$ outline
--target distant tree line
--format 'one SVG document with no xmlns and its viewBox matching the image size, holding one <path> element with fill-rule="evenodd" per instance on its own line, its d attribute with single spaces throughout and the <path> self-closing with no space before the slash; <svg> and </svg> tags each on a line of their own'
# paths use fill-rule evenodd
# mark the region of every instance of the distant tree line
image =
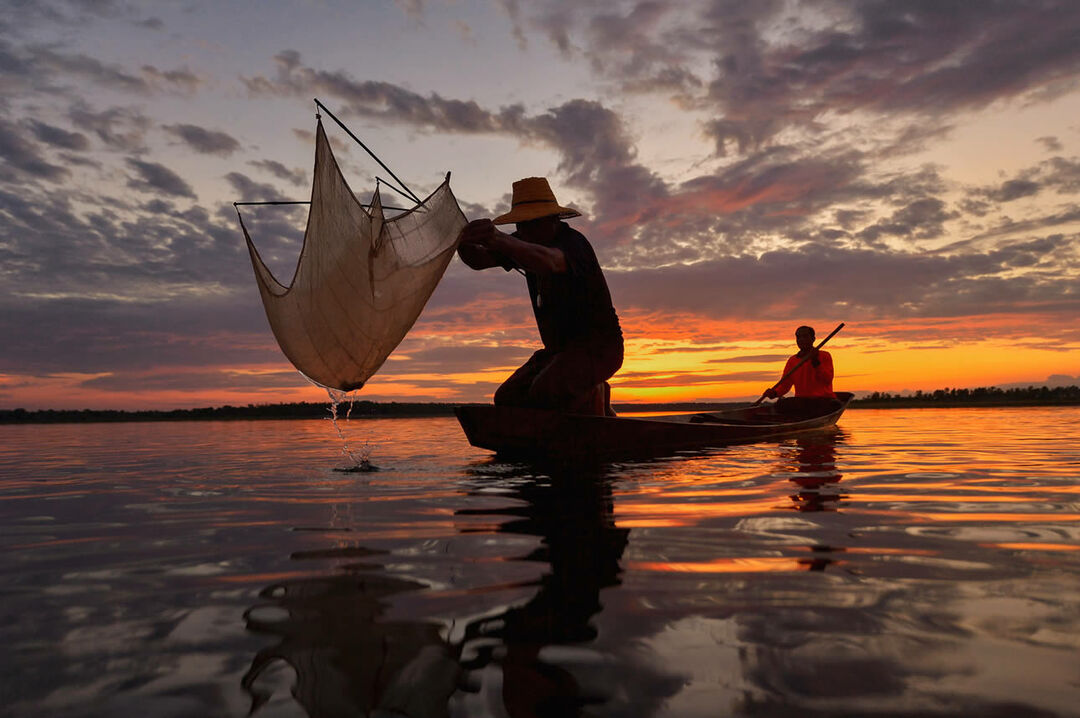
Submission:
<svg viewBox="0 0 1080 718">
<path fill-rule="evenodd" d="M 876 406 L 970 406 L 985 405 L 990 406 L 1013 405 L 1065 405 L 1080 404 L 1080 386 L 1072 386 L 1051 388 L 1047 386 L 1003 389 L 995 387 L 981 387 L 973 389 L 945 388 L 929 392 L 917 391 L 913 394 L 893 394 L 885 392 L 875 392 L 852 401 L 850 405 L 867 407 Z"/>
<path fill-rule="evenodd" d="M 0 424 L 143 421 L 297 419 L 330 418 L 329 403 L 287 403 L 163 410 L 51 410 L 0 409 Z M 874 392 L 852 401 L 851 406 L 857 408 L 896 408 L 922 406 L 942 406 L 1073 405 L 1080 404 L 1080 386 L 1064 387 L 1034 387 L 1003 389 L 992 387 L 969 389 L 941 389 L 930 392 L 917 391 L 913 394 L 893 394 L 886 392 Z M 338 415 L 341 419 L 347 414 L 352 418 L 449 416 L 460 403 L 378 402 L 363 400 L 352 402 L 351 411 L 347 402 L 338 406 Z M 617 404 L 615 408 L 618 412 L 641 411 L 711 411 L 733 407 L 735 403 L 683 403 Z"/>
<path fill-rule="evenodd" d="M 208 420 L 300 419 L 330 418 L 330 403 L 302 402 L 237 406 L 227 405 L 216 407 L 164 410 L 57 410 L 53 409 L 30 411 L 20 408 L 10 410 L 0 409 L 0 423 L 38 423 Z M 336 411 L 340 419 L 348 415 L 353 418 L 372 417 L 415 417 L 451 415 L 456 404 L 446 403 L 412 403 L 390 402 L 381 403 L 365 400 L 352 402 L 351 411 L 348 402 L 340 403 Z"/>
</svg>

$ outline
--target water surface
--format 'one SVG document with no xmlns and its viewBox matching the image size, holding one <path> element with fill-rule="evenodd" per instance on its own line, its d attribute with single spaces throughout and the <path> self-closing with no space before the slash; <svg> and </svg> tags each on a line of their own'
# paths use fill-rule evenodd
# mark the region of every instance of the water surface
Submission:
<svg viewBox="0 0 1080 718">
<path fill-rule="evenodd" d="M 340 441 L 327 421 L 286 421 L 0 426 L 0 706 L 14 716 L 341 716 L 550 716 L 1080 715 L 1080 409 L 1076 408 L 849 410 L 836 430 L 801 438 L 635 462 L 564 468 L 502 462 L 467 444 L 453 418 L 352 420 L 353 441 L 371 441 L 377 473 L 340 473 Z"/>
</svg>

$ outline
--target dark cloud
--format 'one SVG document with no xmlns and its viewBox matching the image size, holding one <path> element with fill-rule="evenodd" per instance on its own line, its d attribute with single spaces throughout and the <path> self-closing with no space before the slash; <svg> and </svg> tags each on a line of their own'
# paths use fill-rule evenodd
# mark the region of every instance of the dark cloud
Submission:
<svg viewBox="0 0 1080 718">
<path fill-rule="evenodd" d="M 403 379 L 415 374 L 438 375 L 476 371 L 478 367 L 486 368 L 501 367 L 518 367 L 534 352 L 533 348 L 508 345 L 466 345 L 438 346 L 429 348 L 415 349 L 401 348 L 394 354 L 395 358 L 387 363 L 382 371 Z"/>
<path fill-rule="evenodd" d="M 138 174 L 128 180 L 128 186 L 141 191 L 154 193 L 163 192 L 172 196 L 195 198 L 196 196 L 191 186 L 175 172 L 159 163 L 145 161 L 133 158 L 129 158 L 126 163 Z"/>
<path fill-rule="evenodd" d="M 556 3 L 534 5 L 528 2 L 528 6 L 533 15 L 527 23 L 532 27 L 538 28 L 552 43 L 566 59 L 572 59 L 578 49 L 574 44 L 572 38 L 572 31 L 582 20 L 584 14 L 581 6 Z"/>
<path fill-rule="evenodd" d="M 136 4 L 125 2 L 121 0 L 42 0 L 26 1 L 20 0 L 14 4 L 17 8 L 17 13 L 9 13 L 16 22 L 6 23 L 0 19 L 0 32 L 29 34 L 29 31 L 43 25 L 49 25 L 85 31 L 90 23 L 100 20 L 126 20 L 139 27 L 161 28 L 162 22 L 155 18 L 143 19 L 141 11 Z"/>
<path fill-rule="evenodd" d="M 1080 203 L 1074 203 L 1063 207 L 1057 211 L 1023 220 L 1016 220 L 1006 217 L 994 227 L 975 236 L 970 239 L 950 245 L 950 247 L 957 247 L 964 244 L 975 245 L 990 239 L 1012 236 L 1019 234 L 1037 232 L 1047 228 L 1073 224 L 1080 221 Z"/>
<path fill-rule="evenodd" d="M 1052 188 L 1060 195 L 1080 193 L 1080 158 L 1075 157 L 1071 158 L 1055 157 L 1043 163 L 1040 167 L 1041 174 L 1040 179 L 1044 186 Z"/>
<path fill-rule="evenodd" d="M 251 273 L 233 209 L 223 204 L 215 215 L 202 208 L 176 209 L 166 194 L 144 205 L 128 204 L 101 196 L 51 192 L 24 187 L 9 192 L 0 187 L 0 211 L 8 220 L 0 251 L 6 252 L 0 265 L 3 280 L 0 297 L 41 297 L 46 304 L 64 296 L 92 301 L 95 296 L 117 301 L 146 302 L 150 307 L 166 299 L 187 302 L 200 294 L 221 295 L 224 288 L 246 287 Z M 21 306 L 14 314 L 29 316 L 30 306 Z M 83 210 L 76 212 L 72 204 L 74 199 L 86 204 Z"/>
<path fill-rule="evenodd" d="M 720 154 L 746 152 L 776 138 L 782 130 L 793 127 L 819 134 L 825 129 L 822 117 L 862 112 L 892 118 L 902 115 L 935 118 L 933 122 L 918 121 L 899 130 L 894 150 L 901 151 L 918 141 L 913 134 L 938 133 L 948 125 L 939 119 L 950 112 L 981 109 L 1000 99 L 1027 98 L 1037 101 L 1050 99 L 1076 87 L 1080 58 L 1074 30 L 1080 23 L 1080 7 L 1068 0 L 981 3 L 878 0 L 856 3 L 716 0 L 702 5 L 654 0 L 614 8 L 608 3 L 581 3 L 571 8 L 557 2 L 503 3 L 518 35 L 536 30 L 568 58 L 580 53 L 588 57 L 595 72 L 626 92 L 667 92 L 684 104 L 713 113 L 705 128 Z"/>
<path fill-rule="evenodd" d="M 0 75 L 2 75 L 5 87 L 24 83 L 20 80 L 31 74 L 31 67 L 28 59 L 18 53 L 15 49 L 0 36 Z"/>
<path fill-rule="evenodd" d="M 80 132 L 73 132 L 36 120 L 30 120 L 28 124 L 37 139 L 51 146 L 74 151 L 82 151 L 89 148 L 89 139 Z"/>
<path fill-rule="evenodd" d="M 822 30 L 803 26 L 780 42 L 771 42 L 763 30 L 789 9 L 785 3 L 714 2 L 709 21 L 699 31 L 717 46 L 716 75 L 709 88 L 709 99 L 722 115 L 708 126 L 721 153 L 729 142 L 743 150 L 773 138 L 783 127 L 794 125 L 810 128 L 826 112 L 841 114 L 863 111 L 888 115 L 900 113 L 935 116 L 954 111 L 982 109 L 994 101 L 1044 91 L 1043 100 L 1073 87 L 1080 61 L 1080 44 L 1075 42 L 1075 29 L 1080 21 L 1080 6 L 1068 1 L 977 4 L 958 2 L 877 2 L 802 4 L 833 19 Z"/>
<path fill-rule="evenodd" d="M 351 154 L 353 146 L 351 143 L 347 144 L 335 135 L 328 135 L 329 142 L 335 154 L 340 161 L 341 156 Z M 314 146 L 315 142 L 315 133 L 308 129 L 302 129 L 294 128 L 292 131 L 293 135 L 304 144 L 310 146 Z"/>
<path fill-rule="evenodd" d="M 589 19 L 584 29 L 583 52 L 600 75 L 618 78 L 622 89 L 634 92 L 663 92 L 678 96 L 686 96 L 704 86 L 703 80 L 689 68 L 693 46 L 688 44 L 692 39 L 681 15 L 684 8 L 676 3 L 652 1 L 634 3 L 625 13 L 619 7 L 601 9 Z M 549 31 L 555 26 L 548 22 Z"/>
<path fill-rule="evenodd" d="M 290 201 L 274 186 L 267 183 L 257 183 L 242 173 L 236 172 L 230 172 L 224 177 L 234 189 L 240 201 Z"/>
<path fill-rule="evenodd" d="M 1042 145 L 1045 150 L 1049 152 L 1059 152 L 1063 150 L 1063 145 L 1057 137 L 1049 136 L 1036 138 L 1036 142 Z"/>
<path fill-rule="evenodd" d="M 145 65 L 140 69 L 150 89 L 174 94 L 189 95 L 194 93 L 203 83 L 202 79 L 186 68 L 169 70 L 162 70 L 152 65 Z"/>
<path fill-rule="evenodd" d="M 993 251 L 949 255 L 869 249 L 847 249 L 807 245 L 800 249 L 768 252 L 760 256 L 726 257 L 687 266 L 676 265 L 654 269 L 639 268 L 629 272 L 608 271 L 608 279 L 618 308 L 638 307 L 661 312 L 687 313 L 719 319 L 781 319 L 793 317 L 858 317 L 870 319 L 976 315 L 1033 311 L 1059 312 L 1080 310 L 1080 295 L 1076 292 L 1074 279 L 1080 260 L 1071 247 L 1077 236 L 1054 235 L 1040 239 L 1011 243 Z M 1048 266 L 1032 272 L 1016 273 L 1017 268 L 1042 264 L 1045 259 Z"/>
<path fill-rule="evenodd" d="M 327 72 L 304 66 L 299 52 L 287 51 L 277 54 L 278 74 L 275 78 L 257 77 L 242 80 L 253 95 L 304 96 L 321 93 L 344 103 L 344 111 L 357 116 L 374 117 L 439 132 L 506 134 L 529 143 L 542 143 L 560 154 L 559 170 L 566 175 L 568 184 L 593 193 L 602 212 L 592 219 L 596 222 L 615 222 L 607 228 L 613 237 L 621 237 L 629 231 L 636 215 L 665 197 L 666 189 L 662 181 L 637 161 L 634 145 L 620 117 L 614 112 L 595 101 L 576 99 L 529 117 L 521 105 L 513 105 L 491 112 L 474 102 L 448 99 L 434 93 L 425 96 L 386 82 L 355 80 L 345 72 Z"/>
<path fill-rule="evenodd" d="M 84 103 L 78 102 L 70 109 L 68 114 L 75 126 L 92 132 L 109 148 L 130 152 L 140 152 L 145 150 L 144 135 L 152 123 L 150 119 L 134 108 L 115 107 L 101 111 L 96 111 Z"/>
<path fill-rule="evenodd" d="M 244 82 L 252 94 L 301 96 L 321 92 L 344 103 L 346 112 L 360 116 L 377 117 L 434 131 L 507 134 L 527 142 L 540 142 L 560 152 L 560 170 L 566 173 L 568 183 L 595 192 L 604 192 L 612 202 L 603 204 L 615 215 L 623 208 L 641 204 L 639 195 L 644 192 L 663 193 L 663 184 L 649 171 L 635 161 L 635 151 L 620 118 L 597 102 L 573 100 L 535 116 L 526 116 L 523 106 L 513 105 L 493 112 L 480 107 L 476 102 L 447 99 L 434 93 L 424 96 L 386 82 L 358 81 L 343 72 L 326 72 L 304 66 L 298 52 L 288 50 L 275 57 L 280 71 L 275 78 L 246 78 Z"/>
<path fill-rule="evenodd" d="M 4 167 L 0 169 L 0 179 L 16 180 L 18 176 L 57 182 L 64 181 L 71 175 L 66 168 L 48 162 L 36 145 L 28 140 L 21 129 L 12 124 L 0 119 L 0 155 L 4 160 Z"/>
<path fill-rule="evenodd" d="M 193 371 L 185 367 L 171 370 L 129 371 L 118 371 L 80 382 L 82 388 L 125 393 L 136 391 L 157 391 L 204 392 L 208 390 L 228 390 L 250 392 L 271 392 L 289 388 L 303 388 L 311 385 L 298 371 L 288 369 L 255 373 L 225 369 L 216 369 L 205 371 Z"/>
<path fill-rule="evenodd" d="M 517 0 L 496 0 L 496 3 L 499 7 L 507 16 L 511 23 L 511 31 L 519 49 L 523 50 L 527 49 L 528 45 L 527 38 L 521 23 L 521 15 L 520 6 Z"/>
<path fill-rule="evenodd" d="M 627 258 L 649 254 L 649 263 L 691 261 L 722 241 L 731 249 L 750 246 L 772 231 L 809 238 L 829 230 L 811 227 L 809 216 L 835 202 L 889 199 L 894 204 L 906 199 L 908 204 L 860 235 L 864 241 L 876 241 L 881 235 L 926 238 L 941 234 L 943 223 L 954 215 L 928 193 L 942 190 L 943 184 L 932 167 L 870 183 L 860 178 L 874 159 L 851 150 L 830 152 L 821 148 L 774 147 L 753 154 L 718 173 L 688 181 L 676 192 L 637 160 L 634 144 L 618 114 L 594 101 L 572 100 L 537 115 L 527 116 L 519 106 L 494 111 L 432 95 L 425 97 L 386 83 L 358 82 L 341 73 L 327 73 L 304 66 L 298 53 L 288 51 L 277 56 L 280 70 L 277 79 L 256 78 L 245 81 L 255 93 L 298 94 L 309 92 L 312 83 L 347 103 L 351 113 L 382 116 L 431 130 L 504 133 L 530 143 L 543 143 L 560 153 L 559 167 L 568 185 L 591 193 L 595 201 L 584 227 L 605 242 L 625 243 L 634 237 L 634 246 Z M 869 210 L 848 210 L 847 219 L 870 214 Z M 852 235 L 853 226 L 832 236 Z"/>
<path fill-rule="evenodd" d="M 273 80 L 263 77 L 241 78 L 251 95 L 306 96 L 312 95 L 337 98 L 343 104 L 342 113 L 389 119 L 435 130 L 469 133 L 494 132 L 503 129 L 522 113 L 521 108 L 509 108 L 497 115 L 484 110 L 474 101 L 446 99 L 434 93 L 426 97 L 391 83 L 370 80 L 358 81 L 343 71 L 329 72 L 303 66 L 299 52 L 290 50 L 277 54 L 278 74 Z"/>
<path fill-rule="evenodd" d="M 103 165 L 98 161 L 82 154 L 60 153 L 57 157 L 70 167 L 81 167 L 92 168 L 99 171 L 103 170 Z"/>
<path fill-rule="evenodd" d="M 273 160 L 261 160 L 257 161 L 250 161 L 249 164 L 257 168 L 268 172 L 278 178 L 286 181 L 295 186 L 302 187 L 307 185 L 309 181 L 307 172 L 300 169 L 290 169 L 281 163 Z"/>
<path fill-rule="evenodd" d="M 745 371 L 715 374 L 708 374 L 699 372 L 672 374 L 659 374 L 655 372 L 619 372 L 612 380 L 612 384 L 620 388 L 652 388 L 690 386 L 705 384 L 730 383 L 753 381 L 767 382 L 777 379 L 777 373 L 773 371 Z"/>
<path fill-rule="evenodd" d="M 944 191 L 944 183 L 936 169 L 928 167 L 882 177 L 873 171 L 872 157 L 850 149 L 812 151 L 790 146 L 772 146 L 752 153 L 712 174 L 699 176 L 667 190 L 666 196 L 646 192 L 639 194 L 635 214 L 629 216 L 634 239 L 608 254 L 619 266 L 655 266 L 659 264 L 688 263 L 721 255 L 734 255 L 773 248 L 779 236 L 792 243 L 810 242 L 846 245 L 873 244 L 885 229 L 922 236 L 933 234 L 953 214 L 942 209 L 930 195 Z M 893 218 L 860 239 L 857 233 L 877 222 L 878 206 L 885 201 L 902 207 Z M 595 228 L 606 233 L 606 225 Z"/>
<path fill-rule="evenodd" d="M 52 78 L 61 78 L 66 82 L 71 81 L 88 82 L 117 91 L 138 94 L 147 94 L 151 87 L 145 78 L 138 74 L 134 74 L 117 65 L 106 64 L 95 58 L 82 54 L 70 54 L 57 52 L 46 48 L 33 48 L 33 62 L 39 71 Z"/>
<path fill-rule="evenodd" d="M 620 238 L 647 208 L 662 202 L 667 194 L 666 185 L 654 173 L 636 161 L 636 150 L 619 116 L 599 103 L 585 100 L 572 100 L 533 118 L 525 119 L 521 123 L 530 137 L 544 142 L 560 153 L 559 170 L 566 175 L 568 184 L 590 191 L 595 198 L 598 214 L 592 218 L 594 223 L 618 222 L 607 229 L 614 238 Z"/>
<path fill-rule="evenodd" d="M 130 372 L 147 372 L 159 367 L 209 367 L 232 364 L 239 366 L 285 362 L 268 329 L 253 283 L 249 291 L 236 291 L 230 296 L 208 297 L 180 296 L 168 301 L 132 303 L 106 297 L 51 299 L 33 298 L 4 302 L 0 326 L 5 332 L 16 331 L 21 341 L 5 348 L 0 360 L 0 370 L 12 374 Z M 107 296 L 108 286 L 98 291 Z M 18 307 L 19 316 L 10 312 Z"/>
<path fill-rule="evenodd" d="M 162 93 L 188 95 L 194 92 L 202 83 L 201 79 L 187 68 L 167 70 L 146 64 L 134 71 L 114 63 L 106 63 L 88 54 L 64 52 L 51 45 L 29 45 L 18 47 L 0 40 L 0 66 L 14 72 L 6 81 L 51 94 L 77 95 L 89 85 L 122 93 L 144 96 Z"/>
<path fill-rule="evenodd" d="M 969 201 L 1011 202 L 1018 199 L 1035 196 L 1046 190 L 1051 190 L 1060 195 L 1071 195 L 1080 192 L 1080 158 L 1068 158 L 1057 156 L 1020 171 L 1013 177 L 996 186 L 976 188 L 969 193 Z"/>
<path fill-rule="evenodd" d="M 1004 182 L 997 190 L 988 193 L 988 199 L 999 202 L 1009 202 L 1020 198 L 1032 196 L 1036 194 L 1040 191 L 1041 187 L 1039 183 L 1033 181 L 1021 179 L 1015 179 Z"/>
<path fill-rule="evenodd" d="M 163 125 L 164 130 L 177 137 L 194 150 L 204 154 L 212 154 L 227 157 L 240 148 L 240 143 L 233 137 L 225 132 L 210 130 L 196 125 L 186 124 Z"/>
<path fill-rule="evenodd" d="M 765 354 L 763 355 L 754 355 L 740 356 L 708 360 L 707 363 L 751 363 L 774 362 L 783 361 L 787 359 L 789 355 L 785 354 Z"/>
<path fill-rule="evenodd" d="M 931 239 L 939 237 L 943 234 L 945 221 L 957 217 L 957 213 L 947 211 L 945 203 L 937 198 L 922 198 L 895 211 L 890 217 L 884 218 L 859 232 L 858 237 L 873 242 L 884 236 L 893 236 L 908 239 Z"/>
</svg>

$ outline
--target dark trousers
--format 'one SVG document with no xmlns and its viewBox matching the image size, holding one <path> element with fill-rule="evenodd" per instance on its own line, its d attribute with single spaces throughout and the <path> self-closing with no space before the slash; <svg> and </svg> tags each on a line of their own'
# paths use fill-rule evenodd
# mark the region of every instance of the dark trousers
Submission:
<svg viewBox="0 0 1080 718">
<path fill-rule="evenodd" d="M 560 351 L 545 349 L 538 350 L 496 390 L 493 401 L 496 406 L 520 406 L 568 411 L 577 411 L 590 402 L 595 391 L 621 367 L 623 359 L 622 341 L 574 344 Z"/>
</svg>

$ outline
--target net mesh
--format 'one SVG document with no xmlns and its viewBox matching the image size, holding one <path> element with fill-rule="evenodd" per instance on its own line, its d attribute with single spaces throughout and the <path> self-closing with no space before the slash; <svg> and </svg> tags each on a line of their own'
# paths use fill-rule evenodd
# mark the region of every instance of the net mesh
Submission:
<svg viewBox="0 0 1080 718">
<path fill-rule="evenodd" d="M 452 258 L 458 234 L 466 222 L 447 180 L 419 205 L 387 220 L 377 188 L 367 209 L 360 204 L 339 169 L 320 121 L 317 126 L 314 178 L 309 215 L 303 245 L 292 282 L 287 287 L 278 281 L 262 260 L 242 220 L 242 226 L 265 311 L 275 338 L 285 355 L 303 375 L 322 386 L 349 392 L 359 388 L 375 373 L 413 325 Z"/>
</svg>

